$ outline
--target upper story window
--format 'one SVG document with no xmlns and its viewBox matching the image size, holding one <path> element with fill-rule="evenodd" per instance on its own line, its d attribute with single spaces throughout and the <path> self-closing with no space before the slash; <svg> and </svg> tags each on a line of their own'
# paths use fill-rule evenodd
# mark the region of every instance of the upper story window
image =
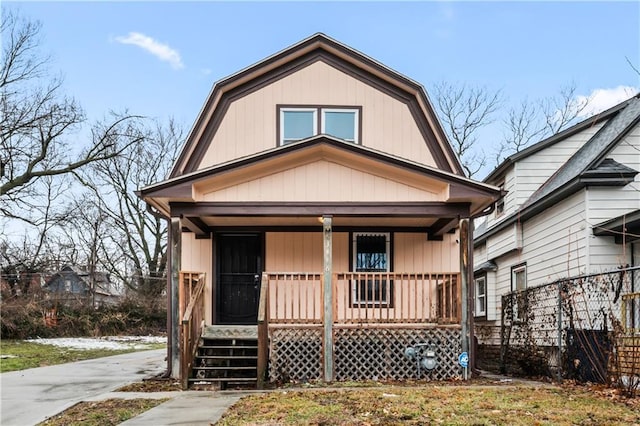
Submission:
<svg viewBox="0 0 640 426">
<path fill-rule="evenodd" d="M 360 113 L 360 108 L 350 107 L 314 107 L 298 106 L 287 107 L 279 107 L 279 145 L 284 145 L 319 134 L 325 134 L 340 138 L 348 142 L 359 143 Z"/>
</svg>

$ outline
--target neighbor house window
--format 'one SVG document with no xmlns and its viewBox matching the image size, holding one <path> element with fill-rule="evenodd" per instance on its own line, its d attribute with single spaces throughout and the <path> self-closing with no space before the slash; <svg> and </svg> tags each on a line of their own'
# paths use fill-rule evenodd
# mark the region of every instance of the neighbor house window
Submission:
<svg viewBox="0 0 640 426">
<path fill-rule="evenodd" d="M 486 316 L 487 289 L 486 288 L 486 276 L 481 276 L 474 279 L 475 291 L 475 316 Z"/>
<path fill-rule="evenodd" d="M 319 134 L 327 134 L 344 140 L 350 142 L 359 143 L 359 131 L 360 109 L 356 108 L 321 107 L 279 107 L 279 145 L 284 145 L 310 137 Z"/>
<path fill-rule="evenodd" d="M 523 320 L 525 318 L 526 308 L 526 295 L 524 291 L 527 287 L 526 274 L 526 264 L 522 264 L 511 268 L 512 282 L 512 290 L 514 293 L 513 308 L 512 306 L 513 315 L 513 319 Z"/>
<path fill-rule="evenodd" d="M 390 234 L 353 233 L 353 268 L 354 272 L 366 274 L 352 281 L 352 301 L 354 305 L 363 306 L 371 306 L 390 305 L 393 291 L 393 282 L 387 278 L 384 274 L 390 271 Z"/>
</svg>

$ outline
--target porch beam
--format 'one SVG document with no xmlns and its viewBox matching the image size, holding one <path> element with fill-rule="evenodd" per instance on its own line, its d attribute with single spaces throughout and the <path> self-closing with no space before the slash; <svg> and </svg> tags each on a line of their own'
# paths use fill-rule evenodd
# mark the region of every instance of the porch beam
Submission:
<svg viewBox="0 0 640 426">
<path fill-rule="evenodd" d="M 469 297 L 470 279 L 469 268 L 472 263 L 471 258 L 473 247 L 471 237 L 469 230 L 469 219 L 464 219 L 460 221 L 459 236 L 461 288 L 460 290 L 461 332 L 461 351 L 469 354 L 470 337 L 469 334 L 470 326 L 469 317 Z M 473 365 L 469 365 L 468 371 L 472 371 Z"/>
<path fill-rule="evenodd" d="M 211 232 L 208 225 L 204 221 L 198 217 L 186 216 L 181 216 L 181 219 L 183 219 L 183 225 L 190 231 L 196 234 L 196 239 L 210 239 L 211 235 Z"/>
<path fill-rule="evenodd" d="M 322 219 L 323 223 L 323 273 L 323 293 L 324 337 L 323 341 L 324 377 L 325 382 L 332 382 L 334 369 L 333 362 L 333 314 L 332 277 L 333 273 L 332 266 L 332 217 L 324 215 Z"/>
<path fill-rule="evenodd" d="M 323 202 L 177 202 L 170 203 L 171 217 L 236 216 L 321 216 L 325 215 L 334 216 L 409 217 L 468 217 L 470 212 L 470 203 L 420 202 L 331 202 L 327 203 Z"/>
<path fill-rule="evenodd" d="M 441 218 L 436 221 L 430 228 L 429 234 L 430 240 L 432 236 L 433 237 L 442 237 L 446 233 L 454 229 L 458 225 L 459 221 L 459 217 L 454 217 L 452 218 Z"/>
</svg>

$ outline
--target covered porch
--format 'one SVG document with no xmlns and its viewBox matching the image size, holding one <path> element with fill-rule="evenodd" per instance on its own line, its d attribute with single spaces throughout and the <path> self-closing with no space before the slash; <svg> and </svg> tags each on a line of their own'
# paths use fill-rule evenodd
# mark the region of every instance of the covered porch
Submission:
<svg viewBox="0 0 640 426">
<path fill-rule="evenodd" d="M 392 218 L 377 218 L 377 224 L 366 227 L 332 226 L 341 219 L 335 215 L 314 217 L 315 227 L 290 226 L 266 227 L 261 231 L 247 227 L 235 227 L 211 233 L 209 239 L 198 238 L 180 227 L 181 244 L 173 243 L 174 255 L 183 260 L 180 275 L 181 364 L 183 380 L 192 377 L 197 348 L 208 326 L 247 324 L 256 325 L 257 361 L 256 379 L 259 388 L 266 382 L 302 382 L 312 380 L 389 380 L 420 379 L 441 380 L 463 375 L 457 360 L 459 354 L 468 349 L 467 305 L 464 297 L 469 243 L 467 232 L 468 220 L 455 217 L 447 218 L 456 226 L 441 236 L 428 237 L 428 225 L 444 221 L 442 217 L 428 217 L 409 219 L 424 226 L 407 228 L 407 218 L 396 218 L 395 227 Z M 427 371 L 405 356 L 404 349 L 417 344 L 434 350 L 437 368 Z M 248 257 L 229 253 L 237 246 L 238 251 L 258 253 Z M 194 241 L 201 246 L 201 250 L 184 252 Z M 195 260 L 212 258 L 209 268 L 196 268 L 206 264 Z M 375 220 L 365 216 L 359 220 L 373 224 Z M 229 238 L 244 243 L 227 245 Z M 214 223 L 216 219 L 206 218 L 202 222 Z M 289 218 L 293 222 L 311 219 Z"/>
</svg>

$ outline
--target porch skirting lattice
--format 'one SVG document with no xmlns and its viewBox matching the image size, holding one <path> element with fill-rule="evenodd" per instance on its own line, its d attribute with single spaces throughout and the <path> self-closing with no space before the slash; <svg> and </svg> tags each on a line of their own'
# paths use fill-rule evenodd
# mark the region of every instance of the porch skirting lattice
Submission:
<svg viewBox="0 0 640 426">
<path fill-rule="evenodd" d="M 289 328 L 270 328 L 269 333 L 270 346 L 269 355 L 269 377 L 271 382 L 286 382 L 293 381 L 302 382 L 322 379 L 323 375 L 322 353 L 323 331 L 321 327 Z"/>
<path fill-rule="evenodd" d="M 333 330 L 334 346 L 334 376 L 337 381 L 384 380 L 444 380 L 461 376 L 462 370 L 458 363 L 458 356 L 461 351 L 461 332 L 459 327 L 366 327 L 340 326 L 336 325 Z M 324 330 L 320 327 L 298 328 L 270 328 L 270 358 L 269 377 L 272 382 L 302 381 L 323 379 L 322 351 L 323 345 L 322 338 Z M 428 344 L 435 350 L 437 365 L 433 371 L 422 370 L 418 373 L 416 362 L 404 357 L 405 348 L 418 344 Z"/>
</svg>

